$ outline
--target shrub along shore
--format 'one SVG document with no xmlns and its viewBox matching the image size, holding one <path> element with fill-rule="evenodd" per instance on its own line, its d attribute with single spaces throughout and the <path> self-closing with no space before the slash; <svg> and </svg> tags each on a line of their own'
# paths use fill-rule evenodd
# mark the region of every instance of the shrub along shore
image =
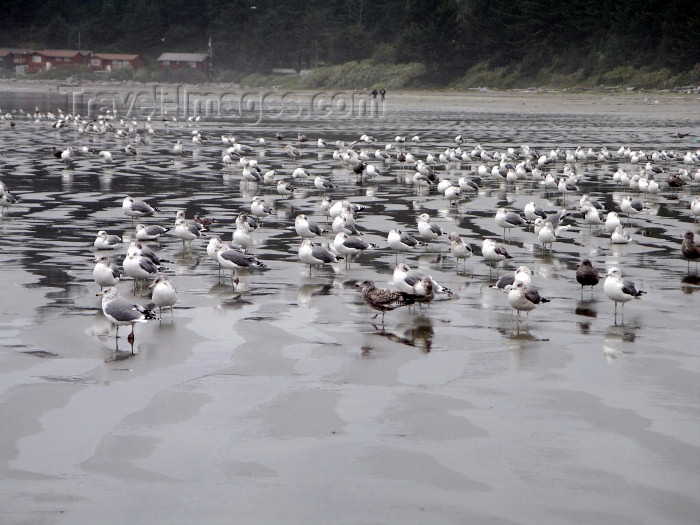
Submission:
<svg viewBox="0 0 700 525">
<path fill-rule="evenodd" d="M 370 60 L 364 60 L 317 68 L 299 73 L 282 75 L 276 74 L 257 74 L 244 75 L 229 70 L 217 71 L 211 79 L 194 70 L 166 71 L 161 72 L 153 65 L 134 71 L 125 68 L 111 72 L 109 80 L 120 81 L 203 84 L 208 82 L 236 84 L 241 86 L 294 89 L 378 89 L 382 87 L 388 90 L 407 89 L 419 89 L 438 90 L 444 89 L 465 90 L 478 88 L 501 89 L 524 89 L 533 88 L 597 90 L 602 89 L 617 89 L 672 90 L 697 92 L 700 85 L 700 63 L 684 73 L 672 74 L 668 69 L 636 68 L 623 66 L 597 74 L 587 74 L 583 69 L 569 73 L 561 73 L 544 67 L 535 73 L 526 72 L 517 65 L 491 68 L 488 63 L 480 63 L 470 68 L 460 77 L 445 85 L 436 82 L 433 75 L 424 64 L 415 62 L 402 64 L 377 64 Z M 107 77 L 93 74 L 87 67 L 61 68 L 22 78 L 26 80 L 103 81 Z M 10 78 L 15 75 L 6 74 L 3 78 Z"/>
</svg>

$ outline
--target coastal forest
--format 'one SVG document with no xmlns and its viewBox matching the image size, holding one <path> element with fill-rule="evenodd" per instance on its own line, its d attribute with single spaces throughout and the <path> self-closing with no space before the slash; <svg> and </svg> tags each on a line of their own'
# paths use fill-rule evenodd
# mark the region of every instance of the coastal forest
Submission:
<svg viewBox="0 0 700 525">
<path fill-rule="evenodd" d="M 256 75 L 261 82 L 274 70 L 326 70 L 324 81 L 333 83 L 332 75 L 364 68 L 384 81 L 426 87 L 464 86 L 483 83 L 522 85 L 567 82 L 574 84 L 624 82 L 642 73 L 649 81 L 661 84 L 672 79 L 675 84 L 700 83 L 700 11 L 695 0 L 283 0 L 79 0 L 4 0 L 0 8 L 0 47 L 83 49 L 104 52 L 141 54 L 152 65 L 161 52 L 211 52 L 213 77 L 228 81 Z"/>
</svg>

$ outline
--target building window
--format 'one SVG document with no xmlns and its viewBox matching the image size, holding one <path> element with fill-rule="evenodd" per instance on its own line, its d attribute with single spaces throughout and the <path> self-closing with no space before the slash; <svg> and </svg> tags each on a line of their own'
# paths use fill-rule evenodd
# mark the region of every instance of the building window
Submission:
<svg viewBox="0 0 700 525">
<path fill-rule="evenodd" d="M 91 59 L 91 65 L 99 67 L 101 65 L 100 62 L 101 62 L 99 58 L 95 58 Z"/>
<path fill-rule="evenodd" d="M 32 62 L 35 63 L 41 63 L 42 59 L 42 57 L 38 55 L 36 55 L 32 57 Z"/>
<path fill-rule="evenodd" d="M 170 65 L 170 61 L 168 60 L 163 60 L 162 63 L 165 67 L 166 66 Z"/>
<path fill-rule="evenodd" d="M 189 61 L 188 64 L 190 67 L 195 68 L 196 68 L 196 64 L 198 64 L 194 61 Z"/>
</svg>

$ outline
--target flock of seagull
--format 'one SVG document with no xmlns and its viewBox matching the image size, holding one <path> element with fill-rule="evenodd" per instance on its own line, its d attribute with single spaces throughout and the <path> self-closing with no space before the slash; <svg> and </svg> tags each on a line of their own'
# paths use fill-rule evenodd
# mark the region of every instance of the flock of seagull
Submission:
<svg viewBox="0 0 700 525">
<path fill-rule="evenodd" d="M 522 211 L 500 207 L 494 214 L 494 225 L 503 232 L 503 244 L 487 237 L 481 241 L 481 254 L 492 269 L 511 257 L 505 245 L 513 228 L 532 229 L 543 251 L 552 250 L 560 232 L 572 227 L 574 219 L 583 227 L 605 230 L 614 244 L 627 244 L 632 239 L 620 215 L 630 219 L 646 210 L 643 201 L 630 195 L 622 197 L 619 211 L 609 210 L 580 190 L 579 185 L 586 180 L 578 164 L 588 161 L 615 162 L 620 166 L 612 176 L 612 182 L 634 194 L 648 196 L 700 182 L 700 150 L 679 154 L 669 151 L 639 152 L 624 146 L 615 151 L 578 148 L 539 153 L 526 145 L 501 151 L 490 151 L 478 144 L 467 148 L 461 135 L 454 138 L 454 145 L 420 159 L 408 150 L 406 142 L 421 143 L 420 135 L 409 138 L 397 136 L 383 147 L 368 134 L 351 143 L 317 140 L 317 148 L 334 148 L 333 159 L 358 177 L 359 183 L 377 178 L 394 162 L 410 174 L 406 178 L 418 194 L 437 195 L 454 207 L 492 181 L 503 185 L 528 183 L 562 195 L 566 208 L 549 214 L 530 201 Z M 238 214 L 230 243 L 212 234 L 213 220 L 198 215 L 188 220 L 183 209 L 176 212 L 173 226 L 143 222 L 161 211 L 144 201 L 126 195 L 121 209 L 134 225 L 134 240 L 128 246 L 120 269 L 105 252 L 125 246 L 121 238 L 100 229 L 95 239 L 94 282 L 99 285 L 104 315 L 117 327 L 131 326 L 129 341 L 133 343 L 135 324 L 162 317 L 162 308 L 174 308 L 178 293 L 163 264 L 168 262 L 148 247 L 148 242 L 158 242 L 161 236 L 171 234 L 183 242 L 183 249 L 192 250 L 192 242 L 207 237 L 206 253 L 222 271 L 230 270 L 233 289 L 240 283 L 238 269 L 265 269 L 268 265 L 249 252 L 255 232 L 276 209 L 256 194 L 247 210 Z M 281 199 L 294 195 L 296 185 L 311 185 L 324 196 L 317 209 L 330 225 L 331 241 L 324 243 L 328 232 L 305 214 L 296 215 L 293 228 L 300 239 L 297 259 L 311 269 L 344 261 L 345 266 L 365 251 L 382 248 L 363 239 L 358 220 L 366 208 L 347 199 L 333 200 L 327 193 L 338 193 L 337 183 L 319 175 L 312 179 L 309 171 L 300 165 L 292 171 L 291 181 L 279 177 L 275 169 L 263 170 L 258 164 L 255 147 L 243 144 L 230 135 L 222 135 L 222 164 L 227 169 L 238 170 L 245 184 L 273 187 Z M 419 253 L 446 234 L 457 268 L 474 254 L 472 246 L 455 231 L 445 232 L 426 212 L 416 216 L 416 236 L 394 227 L 386 235 L 387 247 L 397 254 L 392 282 L 395 289 L 377 287 L 370 278 L 358 282 L 365 304 L 382 315 L 400 307 L 430 303 L 436 295 L 453 293 L 426 273 L 410 268 L 404 260 L 407 253 Z M 62 113 L 49 119 L 54 127 L 76 129 L 79 136 L 88 132 L 112 133 L 129 141 L 122 155 L 136 156 L 138 146 L 145 143 L 136 121 L 128 122 L 109 115 L 90 121 Z M 620 267 L 610 267 L 603 276 L 587 258 L 578 265 L 575 277 L 581 288 L 594 287 L 604 278 L 603 292 L 612 302 L 624 312 L 624 304 L 645 294 L 631 281 L 623 278 Z M 517 324 L 522 314 L 550 301 L 532 285 L 532 271 L 526 266 L 501 276 L 493 286 L 506 292 L 508 304 L 517 312 Z M 125 274 L 133 280 L 133 294 L 148 282 L 151 303 L 143 307 L 120 295 L 116 285 Z M 96 154 L 91 148 L 69 146 L 63 149 L 52 148 L 51 155 L 68 165 L 76 155 Z M 700 259 L 700 247 L 689 230 L 682 239 L 681 254 L 689 263 Z M 0 205 L 2 213 L 22 200 L 0 181 Z M 299 147 L 288 143 L 283 150 L 294 164 L 304 161 Z M 462 175 L 456 181 L 444 175 L 443 167 L 456 165 Z M 191 140 L 193 149 L 202 145 L 206 140 L 201 132 L 193 129 Z M 700 196 L 693 197 L 689 210 L 696 221 L 700 214 Z M 181 138 L 171 148 L 174 157 L 188 154 Z M 97 153 L 104 163 L 111 164 L 115 156 L 105 149 Z M 157 133 L 149 120 L 143 129 L 145 137 Z M 578 208 L 566 205 L 571 197 L 578 198 Z M 300 132 L 296 137 L 298 144 L 309 140 Z M 258 138 L 255 146 L 263 146 L 267 139 Z M 280 132 L 273 140 L 285 140 Z"/>
</svg>

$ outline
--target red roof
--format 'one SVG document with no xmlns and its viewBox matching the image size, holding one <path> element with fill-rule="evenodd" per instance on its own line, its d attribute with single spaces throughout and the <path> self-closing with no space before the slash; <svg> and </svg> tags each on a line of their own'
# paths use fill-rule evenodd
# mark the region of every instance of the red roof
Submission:
<svg viewBox="0 0 700 525">
<path fill-rule="evenodd" d="M 94 56 L 100 58 L 108 60 L 122 60 L 131 61 L 140 57 L 136 54 L 119 54 L 99 53 L 95 53 Z"/>
<path fill-rule="evenodd" d="M 31 52 L 27 49 L 4 48 L 0 48 L 0 57 L 2 57 L 6 56 L 11 53 L 15 55 L 23 54 L 27 54 Z"/>
<path fill-rule="evenodd" d="M 82 55 L 90 55 L 91 53 L 90 51 L 68 50 L 44 50 L 42 51 L 36 51 L 34 52 L 47 57 L 73 57 L 79 54 Z"/>
</svg>

